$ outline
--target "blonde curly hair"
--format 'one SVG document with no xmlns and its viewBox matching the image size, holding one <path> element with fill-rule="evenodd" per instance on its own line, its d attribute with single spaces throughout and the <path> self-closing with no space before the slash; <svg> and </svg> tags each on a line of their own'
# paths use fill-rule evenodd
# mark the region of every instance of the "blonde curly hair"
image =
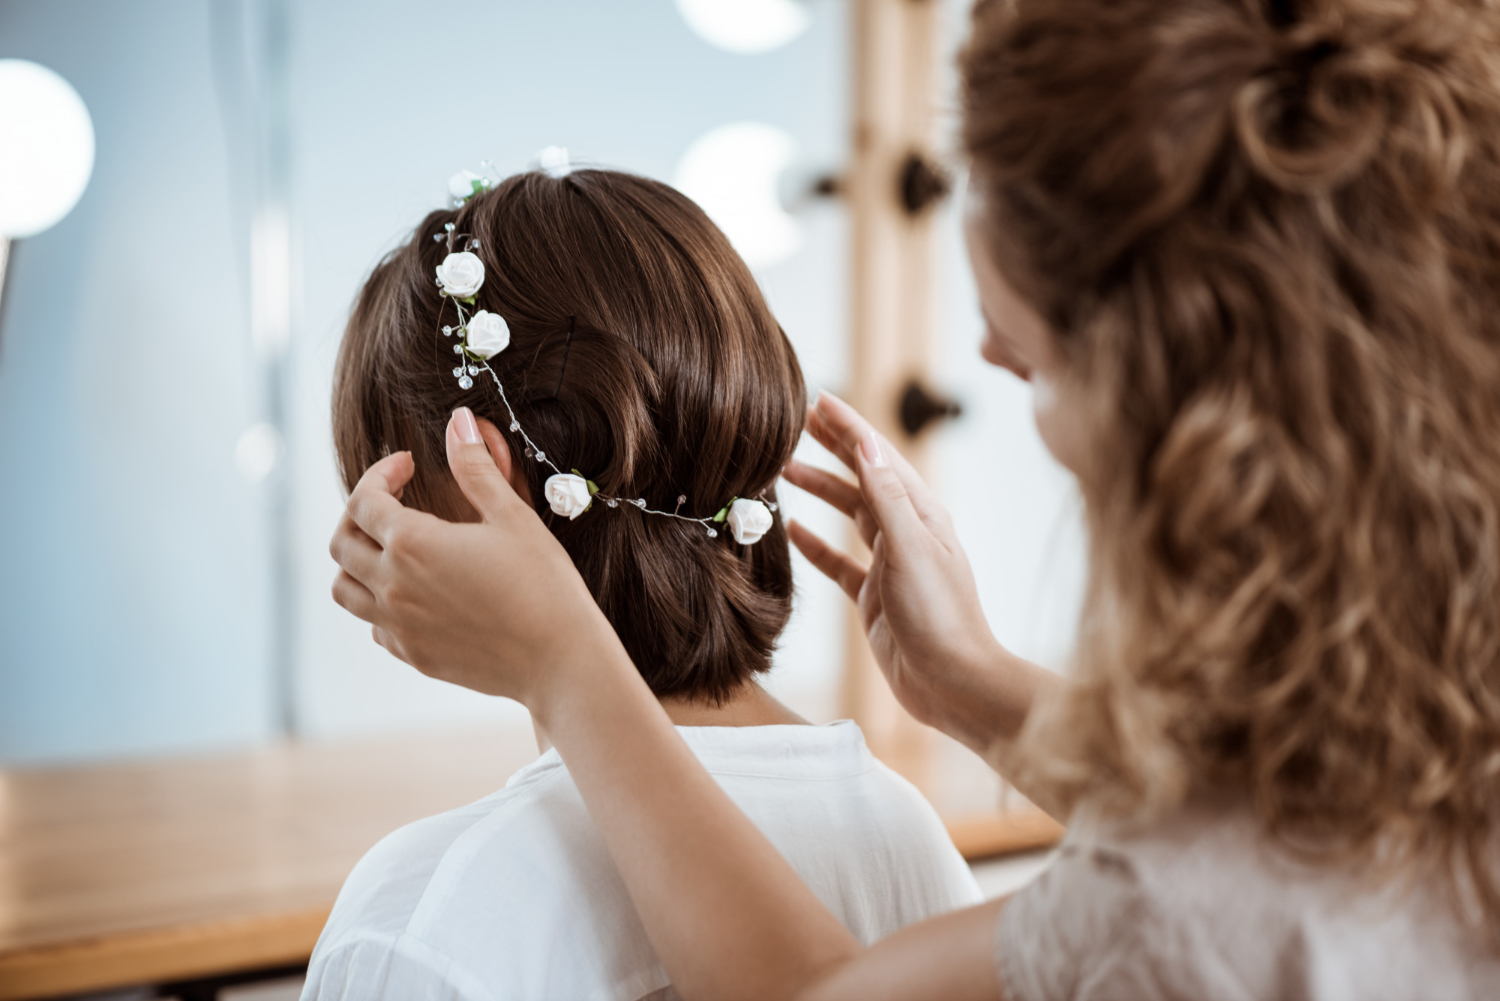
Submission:
<svg viewBox="0 0 1500 1001">
<path fill-rule="evenodd" d="M 1388 875 L 1442 873 L 1479 918 L 1500 925 L 1497 820 L 1500 815 L 1500 18 L 1493 3 L 1443 0 L 1025 0 L 980 5 L 962 63 L 966 145 L 997 263 L 1051 325 L 1061 352 L 1090 399 L 1091 456 L 1083 481 L 1092 538 L 1091 579 L 1072 690 L 1029 720 L 1020 757 L 1031 779 L 1063 803 L 1089 802 L 1117 815 L 1157 817 L 1199 789 L 1240 789 L 1269 830 L 1301 849 Z"/>
</svg>

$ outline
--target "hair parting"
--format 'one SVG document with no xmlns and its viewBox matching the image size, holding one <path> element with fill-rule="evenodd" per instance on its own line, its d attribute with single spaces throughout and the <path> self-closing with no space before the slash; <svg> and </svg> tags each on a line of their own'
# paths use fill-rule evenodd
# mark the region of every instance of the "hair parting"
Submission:
<svg viewBox="0 0 1500 1001">
<path fill-rule="evenodd" d="M 571 350 L 572 340 L 575 327 L 575 314 L 569 314 L 563 358 L 560 364 L 556 383 L 551 396 L 552 399 L 557 399 L 560 392 L 569 354 Z"/>
</svg>

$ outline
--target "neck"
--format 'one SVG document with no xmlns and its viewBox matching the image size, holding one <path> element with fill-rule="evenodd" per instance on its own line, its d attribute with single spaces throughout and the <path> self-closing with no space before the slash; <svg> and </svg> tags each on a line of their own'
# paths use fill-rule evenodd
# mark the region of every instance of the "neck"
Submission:
<svg viewBox="0 0 1500 1001">
<path fill-rule="evenodd" d="M 787 708 L 754 682 L 748 682 L 721 704 L 681 697 L 664 697 L 659 700 L 674 725 L 729 727 L 777 725 L 808 725 L 808 721 Z M 535 730 L 539 751 L 545 753 L 552 745 L 538 726 Z"/>
<path fill-rule="evenodd" d="M 808 721 L 791 711 L 754 682 L 747 682 L 732 696 L 721 705 L 678 697 L 667 697 L 659 700 L 673 723 L 680 726 L 716 726 L 729 727 L 792 724 L 806 725 Z"/>
</svg>

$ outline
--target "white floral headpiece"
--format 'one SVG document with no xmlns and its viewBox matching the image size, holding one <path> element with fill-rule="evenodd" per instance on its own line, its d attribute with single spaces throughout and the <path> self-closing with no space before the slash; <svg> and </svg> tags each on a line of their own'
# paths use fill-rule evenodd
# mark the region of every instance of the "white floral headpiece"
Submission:
<svg viewBox="0 0 1500 1001">
<path fill-rule="evenodd" d="M 647 513 L 703 525 L 709 538 L 717 537 L 720 525 L 727 525 L 737 543 L 748 545 L 758 542 L 772 526 L 777 504 L 758 498 L 734 497 L 710 517 L 693 517 L 680 513 L 688 497 L 679 494 L 675 511 L 649 509 L 645 498 L 626 499 L 607 494 L 575 468 L 565 472 L 531 440 L 516 417 L 499 377 L 488 361 L 510 345 L 510 331 L 504 317 L 480 309 L 468 315 L 464 306 L 474 307 L 485 278 L 484 264 L 473 251 L 479 248 L 479 241 L 466 234 L 457 234 L 455 224 L 450 222 L 433 239 L 441 243 L 446 237 L 448 254 L 435 271 L 440 296 L 453 302 L 459 324 L 442 326 L 443 337 L 458 337 L 452 351 L 461 357 L 452 372 L 462 390 L 470 390 L 481 371 L 489 374 L 508 413 L 510 431 L 519 434 L 525 443 L 525 456 L 554 470 L 545 482 L 544 495 L 554 513 L 576 520 L 599 500 L 611 509 L 625 503 Z M 450 179 L 449 189 L 456 207 L 493 185 L 488 179 L 464 170 Z"/>
</svg>

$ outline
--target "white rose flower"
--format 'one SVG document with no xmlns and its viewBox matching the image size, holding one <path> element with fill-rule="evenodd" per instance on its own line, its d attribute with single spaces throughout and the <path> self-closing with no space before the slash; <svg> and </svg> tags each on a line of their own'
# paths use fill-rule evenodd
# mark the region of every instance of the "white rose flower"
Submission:
<svg viewBox="0 0 1500 1001">
<path fill-rule="evenodd" d="M 584 477 L 569 473 L 560 473 L 549 477 L 545 482 L 544 495 L 554 513 L 566 516 L 572 521 L 582 514 L 590 505 L 591 497 L 588 482 Z"/>
<path fill-rule="evenodd" d="M 569 153 L 566 148 L 553 145 L 549 145 L 538 153 L 537 160 L 539 169 L 551 178 L 560 178 L 568 176 L 572 170 Z"/>
<path fill-rule="evenodd" d="M 759 541 L 772 526 L 773 518 L 768 506 L 757 499 L 739 498 L 734 501 L 727 515 L 727 522 L 736 541 L 742 545 L 749 545 Z"/>
<path fill-rule="evenodd" d="M 447 295 L 461 299 L 473 297 L 483 285 L 485 273 L 482 261 L 473 253 L 465 251 L 450 253 L 436 270 L 437 279 Z"/>
<path fill-rule="evenodd" d="M 467 344 L 471 352 L 488 359 L 507 348 L 510 342 L 510 333 L 507 322 L 499 315 L 481 309 L 471 317 L 467 324 Z"/>
<path fill-rule="evenodd" d="M 455 199 L 466 200 L 475 194 L 473 184 L 477 181 L 483 185 L 485 179 L 480 175 L 468 170 L 461 170 L 450 178 L 448 182 L 450 193 Z"/>
</svg>

